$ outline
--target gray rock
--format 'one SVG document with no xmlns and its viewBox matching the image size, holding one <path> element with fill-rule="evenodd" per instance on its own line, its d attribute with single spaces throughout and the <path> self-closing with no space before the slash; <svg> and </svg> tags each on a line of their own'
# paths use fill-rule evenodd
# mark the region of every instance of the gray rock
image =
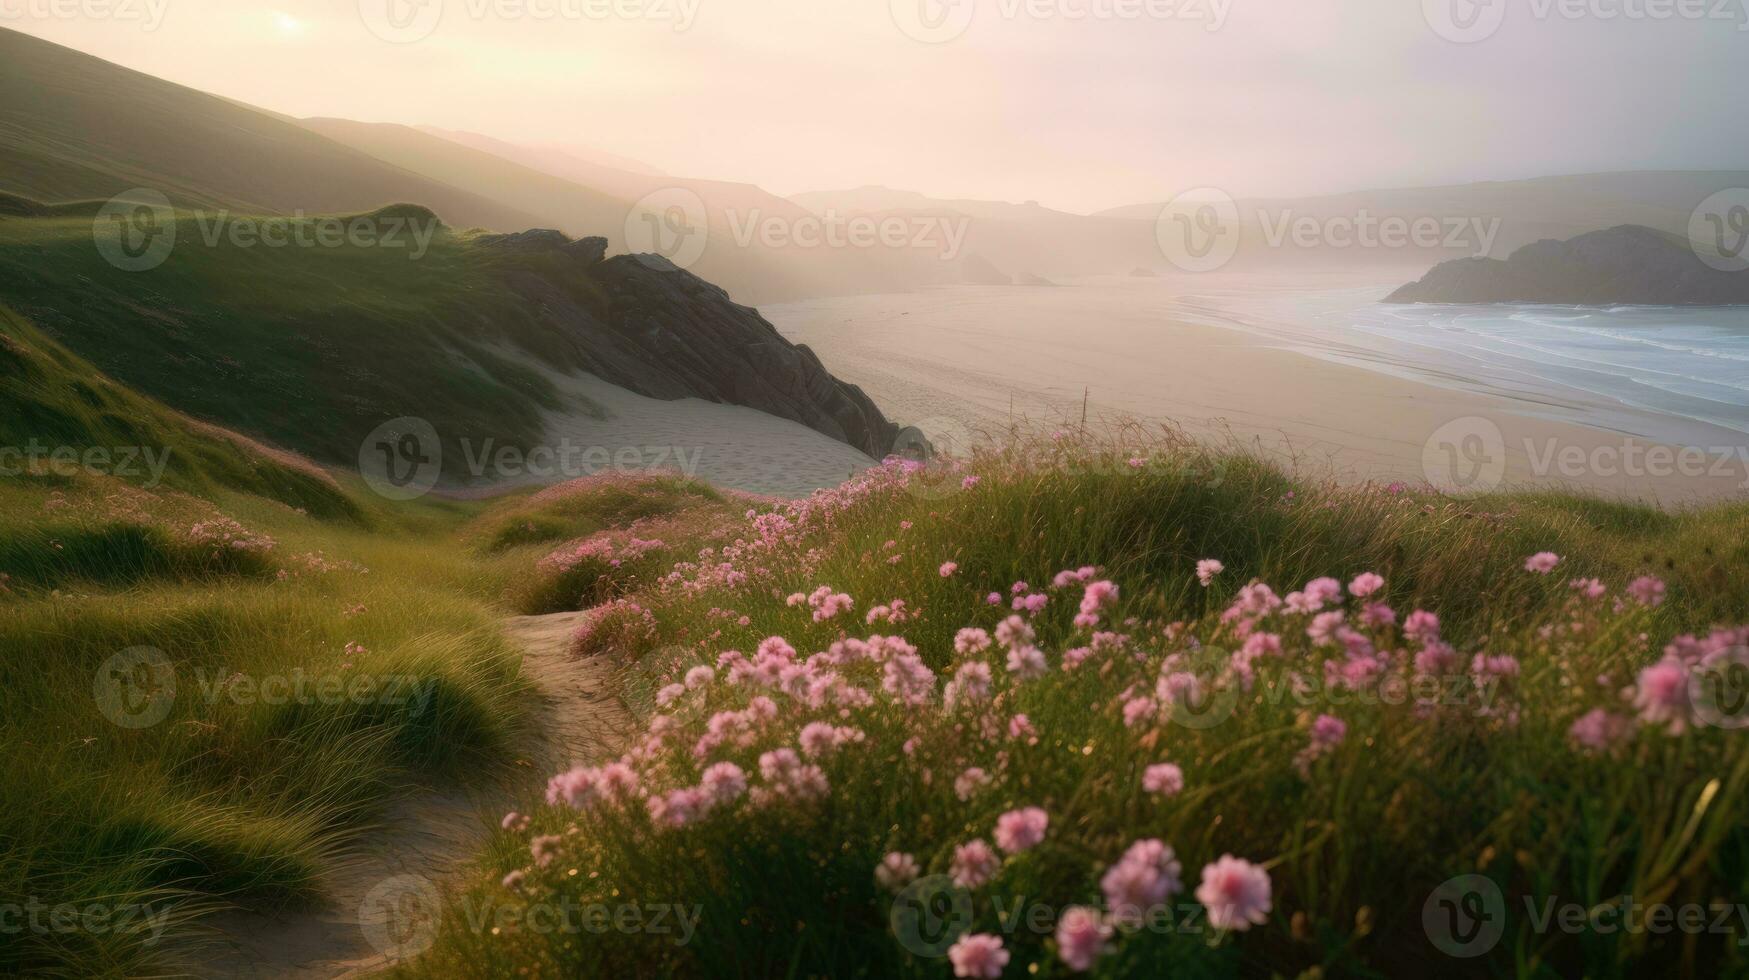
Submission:
<svg viewBox="0 0 1749 980">
<path fill-rule="evenodd" d="M 493 267 L 526 302 L 555 348 L 541 353 L 553 362 L 574 364 L 604 380 L 649 397 L 668 400 L 690 397 L 753 408 L 803 424 L 879 459 L 890 453 L 898 430 L 859 388 L 834 378 L 807 346 L 792 344 L 754 309 L 734 303 L 725 291 L 654 255 L 620 255 L 576 267 L 514 261 Z M 565 243 L 564 249 L 590 255 L 596 247 Z M 476 242 L 486 248 L 505 248 L 508 242 Z"/>
<path fill-rule="evenodd" d="M 1475 258 L 1439 263 L 1420 280 L 1399 288 L 1386 299 L 1391 303 L 1538 303 L 1572 305 L 1729 305 L 1749 303 L 1749 272 L 1722 272 L 1701 261 L 1686 241 L 1643 226 L 1625 225 L 1564 240 L 1542 240 L 1519 249 L 1506 260 Z"/>
</svg>

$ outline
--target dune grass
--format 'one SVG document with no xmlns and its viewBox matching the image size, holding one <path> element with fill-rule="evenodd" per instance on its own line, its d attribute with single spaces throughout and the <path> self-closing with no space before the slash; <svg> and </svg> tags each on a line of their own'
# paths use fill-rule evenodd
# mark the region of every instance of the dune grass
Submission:
<svg viewBox="0 0 1749 980">
<path fill-rule="evenodd" d="M 914 472 L 897 465 L 798 505 L 762 509 L 657 580 L 625 591 L 656 623 L 630 650 L 630 695 L 650 724 L 619 764 L 564 774 L 491 844 L 483 878 L 453 904 L 434 948 L 401 975 L 947 976 L 957 962 L 945 953 L 960 932 L 1000 938 L 1009 975 L 1071 976 L 1064 947 L 1099 948 L 1098 918 L 1059 936 L 1066 907 L 1100 908 L 1112 931 L 1095 976 L 1346 975 L 1741 975 L 1743 925 L 1658 932 L 1539 926 L 1535 910 L 1571 903 L 1597 917 L 1636 903 L 1708 909 L 1749 893 L 1741 812 L 1749 789 L 1749 751 L 1738 732 L 1685 699 L 1662 715 L 1642 704 L 1665 645 L 1689 630 L 1703 639 L 1675 646 L 1679 673 L 1737 659 L 1743 634 L 1705 631 L 1745 620 L 1743 532 L 1749 509 L 1736 505 L 1678 514 L 1543 493 L 1457 501 L 1406 487 L 1336 488 L 1298 482 L 1254 461 L 1177 446 L 1090 446 L 1069 440 Z M 1324 599 L 1347 618 L 1325 647 L 1308 634 L 1313 615 L 1279 609 L 1222 616 L 1255 580 L 1286 594 L 1326 575 L 1346 584 L 1371 571 L 1384 579 L 1376 595 Z M 1423 913 L 1450 880 L 1499 893 L 1500 934 L 1472 958 L 1456 958 Z M 1228 854 L 1227 882 L 1268 881 L 1271 901 L 1244 930 L 1197 895 L 1206 867 Z M 1049 819 L 1042 843 L 1006 854 L 985 882 L 970 841 L 1001 842 L 997 818 L 1032 806 Z M 1112 922 L 1107 872 L 1169 891 L 1154 919 Z M 1174 873 L 1126 851 L 1150 839 L 1176 850 Z M 1562 556 L 1548 575 L 1526 570 L 1527 557 L 1546 551 Z M 1282 651 L 1243 652 L 1249 634 L 1278 636 Z M 1204 586 L 1195 565 L 1212 557 L 1226 566 Z M 1388 604 L 1396 622 L 1362 618 L 1371 603 Z M 1086 601 L 1099 622 L 1076 625 Z M 1597 577 L 1604 594 L 1572 584 Z"/>
</svg>

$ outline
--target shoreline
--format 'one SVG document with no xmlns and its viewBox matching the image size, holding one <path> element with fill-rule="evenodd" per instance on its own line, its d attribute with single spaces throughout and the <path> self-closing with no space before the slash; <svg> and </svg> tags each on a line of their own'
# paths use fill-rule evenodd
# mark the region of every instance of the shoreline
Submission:
<svg viewBox="0 0 1749 980">
<path fill-rule="evenodd" d="M 1463 490 L 1557 488 L 1676 506 L 1749 497 L 1749 436 L 1702 422 L 1695 430 L 1728 455 L 1702 458 L 1670 438 L 1648 438 L 1632 423 L 1657 416 L 1605 404 L 1581 391 L 1516 391 L 1500 386 L 1441 385 L 1421 379 L 1380 351 L 1372 368 L 1347 361 L 1322 338 L 1278 324 L 1245 323 L 1217 301 L 1223 290 L 1294 288 L 1294 279 L 1236 275 L 1221 277 L 1086 280 L 1057 291 L 995 286 L 944 287 L 923 292 L 820 299 L 767 306 L 762 311 L 790 341 L 808 344 L 843 380 L 860 385 L 895 421 L 963 441 L 1015 419 L 1054 421 L 1079 418 L 1085 393 L 1089 413 L 1171 423 L 1198 440 L 1240 444 L 1311 476 L 1435 484 Z M 1374 288 L 1378 277 L 1299 279 L 1306 289 Z M 1356 330 L 1339 345 L 1365 358 L 1369 336 Z"/>
</svg>

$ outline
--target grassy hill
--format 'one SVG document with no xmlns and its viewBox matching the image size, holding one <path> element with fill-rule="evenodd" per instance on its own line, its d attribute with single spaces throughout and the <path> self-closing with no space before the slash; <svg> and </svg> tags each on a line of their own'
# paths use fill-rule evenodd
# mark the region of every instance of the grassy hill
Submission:
<svg viewBox="0 0 1749 980">
<path fill-rule="evenodd" d="M 271 114 L 149 76 L 15 31 L 0 29 L 0 190 L 42 201 L 105 199 L 137 187 L 154 188 L 181 206 L 276 213 L 365 211 L 396 201 L 419 201 L 462 225 L 518 231 L 541 223 L 530 214 L 387 163 Z"/>
<path fill-rule="evenodd" d="M 494 437 L 505 445 L 529 445 L 541 434 L 540 410 L 560 405 L 540 373 L 509 358 L 512 350 L 535 356 L 560 371 L 579 366 L 573 350 L 536 326 L 533 309 L 491 276 L 493 264 L 470 251 L 469 239 L 443 226 L 425 209 L 375 212 L 375 221 L 398 215 L 433 235 L 423 253 L 407 229 L 399 246 L 273 247 L 235 242 L 226 230 L 210 245 L 212 213 L 178 212 L 175 245 L 162 265 L 145 272 L 123 272 L 93 248 L 94 205 L 61 205 L 53 217 L 0 217 L 0 300 L 125 384 L 187 412 L 336 464 L 356 459 L 360 442 L 376 425 L 401 416 L 422 416 L 450 439 Z"/>
</svg>

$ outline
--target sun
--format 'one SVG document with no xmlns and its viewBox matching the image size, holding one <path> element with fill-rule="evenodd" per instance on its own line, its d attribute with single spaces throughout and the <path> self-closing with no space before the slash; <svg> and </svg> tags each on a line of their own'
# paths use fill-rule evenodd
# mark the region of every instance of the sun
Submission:
<svg viewBox="0 0 1749 980">
<path fill-rule="evenodd" d="M 306 30 L 306 26 L 302 20 L 282 11 L 273 13 L 273 21 L 276 32 L 281 36 L 293 38 L 302 36 Z"/>
</svg>

